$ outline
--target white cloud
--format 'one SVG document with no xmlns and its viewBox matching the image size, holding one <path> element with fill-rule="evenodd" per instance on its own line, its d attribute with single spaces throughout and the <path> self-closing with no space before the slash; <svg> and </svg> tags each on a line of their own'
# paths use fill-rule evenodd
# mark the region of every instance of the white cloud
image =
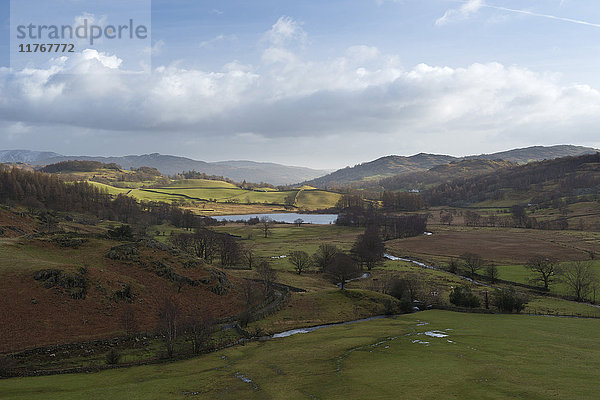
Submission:
<svg viewBox="0 0 600 400">
<path fill-rule="evenodd" d="M 147 49 L 146 48 L 146 52 L 148 52 L 152 55 L 157 55 L 161 54 L 166 44 L 163 40 L 159 40 L 155 42 L 155 44 Z"/>
<path fill-rule="evenodd" d="M 103 27 L 106 25 L 107 19 L 107 15 L 97 16 L 91 13 L 85 12 L 80 15 L 75 17 L 74 21 L 76 26 L 84 25 L 86 22 L 88 26 L 95 25 Z"/>
<path fill-rule="evenodd" d="M 86 49 L 81 52 L 81 57 L 83 61 L 97 61 L 104 67 L 112 69 L 118 69 L 122 63 L 122 59 L 119 58 L 115 55 L 109 55 L 103 52 L 99 52 L 93 49 Z"/>
<path fill-rule="evenodd" d="M 379 50 L 375 47 L 363 45 L 351 46 L 346 52 L 346 55 L 352 59 L 363 62 L 364 61 L 368 61 L 376 59 L 380 55 Z"/>
<path fill-rule="evenodd" d="M 8 120 L 28 122 L 68 123 L 78 126 L 111 130 L 166 130 L 173 129 L 203 133 L 218 130 L 231 135 L 240 132 L 251 132 L 266 136 L 315 135 L 342 132 L 367 132 L 391 134 L 400 130 L 413 133 L 455 130 L 463 134 L 517 130 L 527 125 L 552 126 L 557 123 L 575 126 L 581 121 L 600 120 L 600 92 L 586 85 L 560 85 L 557 78 L 516 67 L 506 67 L 497 63 L 471 65 L 465 68 L 454 68 L 421 64 L 407 70 L 402 68 L 394 57 L 386 57 L 371 49 L 359 53 L 368 55 L 370 67 L 348 55 L 325 62 L 302 61 L 290 53 L 284 65 L 267 65 L 272 59 L 259 68 L 236 63 L 227 64 L 221 71 L 200 71 L 171 66 L 157 68 L 151 76 L 108 74 L 104 76 L 62 75 L 60 66 L 47 70 L 28 70 L 12 75 L 5 70 L 0 76 L 0 115 Z M 119 58 L 87 50 L 79 58 L 77 70 L 113 70 L 119 67 Z M 264 58 L 276 57 L 269 48 Z M 348 54 L 356 53 L 353 47 Z"/>
<path fill-rule="evenodd" d="M 462 5 L 456 9 L 451 9 L 446 11 L 443 16 L 436 20 L 435 24 L 439 26 L 444 25 L 452 21 L 457 20 L 464 19 L 468 18 L 479 11 L 484 5 L 483 0 L 468 0 Z"/>
<path fill-rule="evenodd" d="M 421 64 L 406 69 L 395 55 L 382 54 L 376 47 L 355 46 L 324 61 L 308 60 L 284 45 L 265 48 L 258 66 L 233 61 L 214 71 L 185 68 L 175 64 L 156 68 L 151 75 L 118 73 L 122 67 L 117 56 L 89 50 L 73 58 L 59 58 L 49 69 L 30 69 L 13 73 L 0 68 L 0 126 L 12 128 L 12 137 L 37 143 L 32 135 L 51 130 L 56 144 L 79 140 L 88 145 L 103 145 L 110 137 L 113 142 L 151 143 L 162 152 L 169 146 L 176 153 L 178 143 L 193 143 L 201 149 L 209 143 L 231 149 L 231 155 L 255 139 L 272 151 L 286 149 L 281 143 L 294 143 L 307 152 L 312 148 L 319 154 L 331 150 L 332 143 L 343 141 L 345 149 L 364 161 L 372 157 L 378 147 L 388 153 L 428 150 L 463 154 L 498 148 L 508 148 L 518 144 L 574 142 L 597 142 L 597 128 L 600 124 L 600 92 L 590 86 L 564 83 L 559 76 L 496 63 L 474 64 L 459 68 Z M 295 30 L 276 28 L 282 38 L 291 38 Z M 105 72 L 101 74 L 63 74 L 74 67 L 76 71 Z M 31 130 L 17 129 L 21 126 L 37 127 Z"/>
<path fill-rule="evenodd" d="M 200 42 L 199 47 L 202 48 L 210 47 L 220 42 L 231 41 L 233 41 L 237 39 L 237 35 L 228 35 L 220 34 L 208 40 Z"/>
<path fill-rule="evenodd" d="M 305 43 L 307 36 L 306 32 L 302 29 L 301 24 L 290 17 L 282 16 L 278 20 L 265 35 L 265 39 L 273 46 L 280 47 L 285 46 L 291 43 Z"/>
</svg>

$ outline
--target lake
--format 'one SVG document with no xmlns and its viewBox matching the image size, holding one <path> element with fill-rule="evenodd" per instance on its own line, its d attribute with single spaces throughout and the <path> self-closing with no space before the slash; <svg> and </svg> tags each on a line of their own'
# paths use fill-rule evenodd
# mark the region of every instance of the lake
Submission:
<svg viewBox="0 0 600 400">
<path fill-rule="evenodd" d="M 213 216 L 212 218 L 222 221 L 238 221 L 242 220 L 246 221 L 251 218 L 258 218 L 267 217 L 274 221 L 288 223 L 294 223 L 295 220 L 302 219 L 304 223 L 325 225 L 334 224 L 337 219 L 337 214 L 309 214 L 287 213 L 271 213 L 267 214 L 251 214 L 237 215 Z"/>
</svg>

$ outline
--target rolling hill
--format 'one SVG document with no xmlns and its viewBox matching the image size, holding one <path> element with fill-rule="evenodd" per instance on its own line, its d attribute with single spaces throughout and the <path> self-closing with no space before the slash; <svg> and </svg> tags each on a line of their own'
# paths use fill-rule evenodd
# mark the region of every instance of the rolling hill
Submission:
<svg viewBox="0 0 600 400">
<path fill-rule="evenodd" d="M 447 164 L 458 159 L 456 157 L 421 153 L 410 157 L 400 156 L 386 156 L 373 161 L 342 169 L 322 177 L 311 180 L 304 183 L 316 187 L 329 187 L 344 186 L 354 182 L 373 180 L 390 176 L 428 170 L 434 166 Z"/>
<path fill-rule="evenodd" d="M 386 190 L 396 191 L 399 190 L 417 190 L 421 191 L 429 187 L 462 178 L 467 178 L 498 171 L 507 168 L 518 166 L 514 163 L 500 160 L 471 159 L 467 160 L 455 161 L 447 164 L 436 166 L 426 171 L 403 174 L 381 179 L 377 183 L 377 187 Z"/>
<path fill-rule="evenodd" d="M 493 172 L 473 177 L 457 179 L 437 186 L 425 191 L 424 195 L 430 205 L 471 205 L 483 202 L 500 202 L 510 199 L 511 204 L 531 204 L 572 203 L 583 201 L 598 201 L 600 192 L 600 153 L 540 161 L 514 167 L 497 170 Z"/>
<path fill-rule="evenodd" d="M 133 155 L 121 157 L 64 156 L 54 153 L 23 150 L 6 150 L 0 152 L 0 163 L 11 163 L 20 162 L 40 166 L 71 160 L 96 161 L 108 164 L 115 163 L 126 169 L 139 168 L 144 166 L 155 168 L 165 175 L 173 175 L 192 170 L 210 175 L 223 176 L 237 181 L 264 182 L 275 185 L 288 185 L 322 176 L 330 171 L 318 170 L 302 167 L 287 166 L 273 163 L 265 163 L 249 161 L 227 161 L 210 163 L 183 157 L 157 154 Z"/>
<path fill-rule="evenodd" d="M 368 184 L 365 186 L 372 186 L 374 182 L 380 179 L 394 176 L 422 172 L 441 165 L 445 165 L 463 160 L 501 160 L 519 164 L 524 164 L 530 162 L 569 156 L 576 156 L 584 154 L 592 154 L 596 152 L 594 148 L 566 145 L 560 145 L 547 147 L 537 146 L 520 149 L 516 149 L 498 153 L 477 155 L 459 158 L 451 156 L 428 154 L 421 153 L 410 157 L 398 156 L 386 156 L 373 161 L 360 164 L 353 167 L 347 167 L 322 177 L 305 182 L 310 185 L 322 188 L 345 186 L 356 184 Z M 437 172 L 430 175 L 427 179 L 432 178 Z"/>
<path fill-rule="evenodd" d="M 465 159 L 476 159 L 499 160 L 507 161 L 519 164 L 523 164 L 536 161 L 546 160 L 570 156 L 576 156 L 595 153 L 596 149 L 581 146 L 565 145 L 558 145 L 556 146 L 534 146 L 525 148 L 517 149 L 489 154 L 484 154 L 465 157 Z"/>
</svg>

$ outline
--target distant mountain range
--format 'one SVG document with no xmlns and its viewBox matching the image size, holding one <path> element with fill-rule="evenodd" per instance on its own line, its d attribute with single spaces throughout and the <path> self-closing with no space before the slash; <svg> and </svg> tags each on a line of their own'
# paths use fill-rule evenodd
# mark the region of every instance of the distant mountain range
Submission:
<svg viewBox="0 0 600 400">
<path fill-rule="evenodd" d="M 24 163 L 36 166 L 46 165 L 69 160 L 85 160 L 119 164 L 123 169 L 138 168 L 144 166 L 157 168 L 164 175 L 172 175 L 193 170 L 210 175 L 224 176 L 239 182 L 243 181 L 259 183 L 264 182 L 276 185 L 292 185 L 300 182 L 320 188 L 330 188 L 367 183 L 371 184 L 383 178 L 411 174 L 414 183 L 427 184 L 429 179 L 420 179 L 414 174 L 432 169 L 437 166 L 442 166 L 466 160 L 502 160 L 510 163 L 521 164 L 548 159 L 596 153 L 596 149 L 586 147 L 567 145 L 557 146 L 537 146 L 489 154 L 477 155 L 459 158 L 451 156 L 421 153 L 410 157 L 393 155 L 335 171 L 319 170 L 302 167 L 287 166 L 273 163 L 264 163 L 249 161 L 204 162 L 183 157 L 157 154 L 135 155 L 116 157 L 66 156 L 55 153 L 24 150 L 10 150 L 0 151 L 0 163 Z M 464 167 L 468 170 L 483 172 L 487 168 L 499 168 L 501 164 L 477 165 L 456 165 L 447 171 L 435 169 L 430 176 L 444 176 L 444 180 L 450 179 L 455 172 Z M 463 175 L 471 174 L 467 170 Z"/>
<path fill-rule="evenodd" d="M 596 153 L 600 150 L 582 146 L 564 145 L 558 145 L 556 146 L 536 146 L 511 150 L 490 154 L 485 154 L 465 157 L 465 159 L 476 159 L 499 160 L 507 161 L 519 164 L 523 164 L 536 161 L 548 160 L 570 156 L 577 156 Z"/>
<path fill-rule="evenodd" d="M 116 163 L 125 169 L 138 168 L 144 166 L 157 168 L 160 172 L 166 175 L 174 175 L 186 171 L 193 170 L 211 175 L 223 176 L 239 182 L 243 181 L 259 183 L 264 182 L 276 185 L 289 185 L 322 176 L 332 171 L 289 166 L 272 163 L 263 163 L 248 161 L 205 162 L 177 156 L 163 155 L 157 153 L 144 155 L 135 155 L 120 157 L 65 156 L 56 153 L 21 150 L 0 151 L 0 163 L 25 163 L 37 166 L 53 164 L 61 161 L 74 160 L 99 161 L 105 163 Z"/>
<path fill-rule="evenodd" d="M 50 152 L 44 152 L 24 150 L 0 150 L 0 163 L 24 163 L 33 164 L 40 160 L 48 159 L 56 157 L 60 157 L 61 155 L 56 153 Z"/>
<path fill-rule="evenodd" d="M 556 146 L 537 146 L 520 149 L 516 149 L 497 153 L 470 156 L 460 158 L 451 156 L 421 153 L 410 157 L 400 156 L 386 156 L 373 161 L 360 164 L 353 167 L 347 167 L 318 178 L 303 183 L 321 188 L 332 188 L 362 183 L 373 183 L 383 178 L 391 177 L 427 171 L 437 166 L 445 165 L 462 161 L 478 159 L 485 160 L 500 160 L 517 164 L 523 164 L 531 162 L 570 156 L 576 156 L 595 153 L 599 150 L 587 147 L 567 145 L 560 145 Z"/>
</svg>

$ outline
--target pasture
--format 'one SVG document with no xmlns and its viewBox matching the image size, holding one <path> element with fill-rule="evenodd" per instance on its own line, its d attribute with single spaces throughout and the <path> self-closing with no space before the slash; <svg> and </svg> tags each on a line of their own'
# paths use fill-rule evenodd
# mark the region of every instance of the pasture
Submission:
<svg viewBox="0 0 600 400">
<path fill-rule="evenodd" d="M 290 337 L 250 343 L 180 362 L 85 374 L 3 380 L 0 399 L 171 399 L 197 398 L 240 399 L 286 398 L 371 399 L 403 398 L 418 399 L 495 399 L 518 398 L 537 399 L 560 398 L 597 399 L 597 381 L 600 376 L 600 344 L 597 339 L 600 321 L 516 315 L 489 315 L 428 311 L 398 317 L 331 327 Z"/>
<path fill-rule="evenodd" d="M 145 201 L 159 201 L 185 203 L 187 207 L 195 212 L 208 215 L 269 212 L 277 210 L 283 210 L 286 204 L 292 204 L 296 209 L 309 210 L 325 209 L 335 206 L 341 195 L 337 193 L 329 192 L 309 187 L 287 190 L 278 190 L 270 188 L 244 189 L 230 182 L 201 179 L 187 179 L 175 181 L 166 185 L 159 185 L 154 182 L 143 187 L 133 182 L 118 182 L 119 185 L 128 185 L 132 187 L 124 188 L 90 181 L 90 183 L 114 196 L 124 194 Z"/>
</svg>

